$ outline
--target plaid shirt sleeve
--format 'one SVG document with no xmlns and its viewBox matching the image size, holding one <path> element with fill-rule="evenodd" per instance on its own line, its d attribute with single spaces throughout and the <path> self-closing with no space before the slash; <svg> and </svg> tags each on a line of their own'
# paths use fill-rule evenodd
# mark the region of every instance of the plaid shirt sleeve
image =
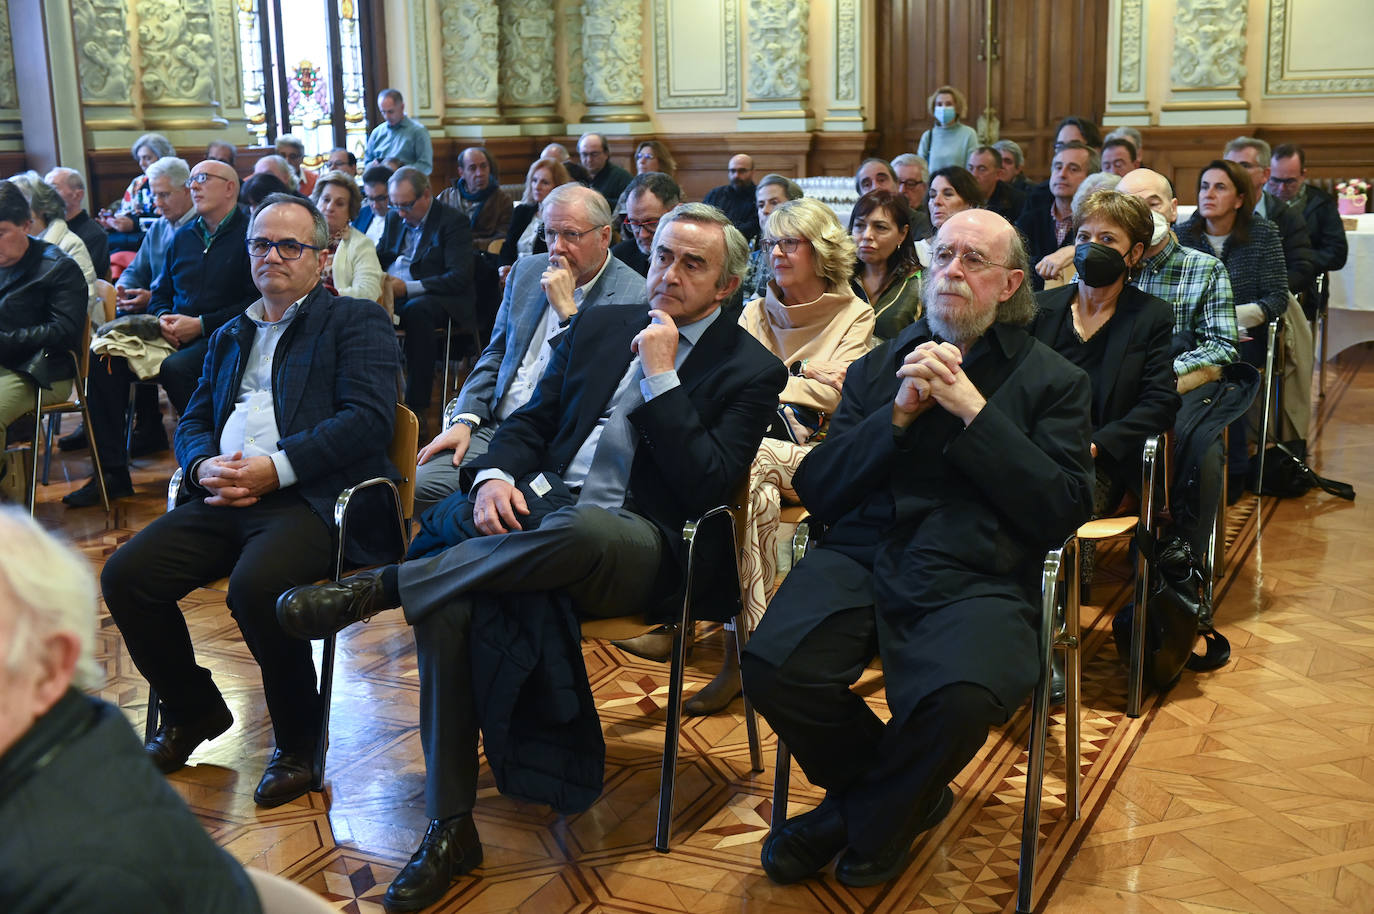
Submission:
<svg viewBox="0 0 1374 914">
<path fill-rule="evenodd" d="M 1188 331 L 1193 336 L 1195 348 L 1179 355 L 1173 363 L 1177 377 L 1207 365 L 1223 366 L 1237 360 L 1236 342 L 1238 337 L 1232 288 L 1225 266 L 1216 257 L 1184 247 L 1174 240 L 1166 249 L 1147 261 L 1136 285 L 1145 291 L 1173 304 L 1175 333 Z"/>
</svg>

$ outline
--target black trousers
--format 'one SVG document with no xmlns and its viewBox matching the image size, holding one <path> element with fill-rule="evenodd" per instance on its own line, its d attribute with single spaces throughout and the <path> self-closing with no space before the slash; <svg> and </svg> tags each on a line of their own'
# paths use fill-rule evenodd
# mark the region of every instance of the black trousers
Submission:
<svg viewBox="0 0 1374 914">
<path fill-rule="evenodd" d="M 1005 719 L 1005 713 L 991 691 L 971 683 L 954 683 L 925 696 L 900 726 L 883 723 L 861 697 L 850 690 L 877 651 L 877 630 L 872 607 L 836 611 L 810 632 L 780 667 L 746 653 L 741 667 L 745 692 L 791 751 L 811 782 L 827 789 L 827 799 L 837 805 L 846 823 L 850 847 L 865 855 L 873 855 L 910 828 L 984 744 L 989 728 Z"/>
<path fill-rule="evenodd" d="M 432 295 L 421 295 L 395 302 L 395 309 L 400 318 L 400 327 L 405 331 L 404 348 L 406 360 L 406 380 L 405 403 L 420 416 L 430 406 L 435 362 L 439 355 L 437 331 L 444 329 L 449 316 L 443 299 Z"/>
<path fill-rule="evenodd" d="M 249 508 L 211 507 L 196 499 L 164 514 L 113 553 L 101 573 L 102 594 L 137 667 L 160 696 L 169 723 L 191 720 L 217 709 L 224 701 L 208 670 L 197 664 L 189 630 L 176 602 L 198 586 L 228 575 L 227 605 L 261 671 L 267 707 L 272 719 L 278 749 L 306 753 L 314 748 L 323 710 L 309 642 L 286 635 L 276 622 L 276 597 L 292 586 L 309 583 L 331 574 L 332 532 L 297 493 L 289 489 L 269 494 Z"/>
<path fill-rule="evenodd" d="M 129 385 L 138 380 L 125 358 L 92 359 L 88 380 L 88 394 L 92 428 L 88 431 L 98 449 L 104 471 L 122 471 L 127 468 L 128 456 L 125 435 L 126 419 L 129 406 Z M 203 336 L 169 356 L 163 361 L 157 379 L 167 392 L 169 400 L 179 415 L 184 412 L 201 376 L 209 342 Z"/>
</svg>

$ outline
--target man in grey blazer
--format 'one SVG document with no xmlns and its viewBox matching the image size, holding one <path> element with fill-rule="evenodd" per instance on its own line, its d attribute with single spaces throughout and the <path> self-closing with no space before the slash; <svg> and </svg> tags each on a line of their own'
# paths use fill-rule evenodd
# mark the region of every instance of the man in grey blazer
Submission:
<svg viewBox="0 0 1374 914">
<path fill-rule="evenodd" d="M 450 408 L 458 412 L 454 421 L 419 452 L 415 507 L 418 514 L 459 488 L 459 468 L 487 451 L 487 445 L 499 424 L 528 401 L 548 362 L 553 343 L 580 310 L 602 304 L 644 303 L 647 299 L 644 278 L 609 253 L 611 211 L 601 194 L 575 183 L 554 188 L 540 206 L 549 252 L 518 259 L 507 284 L 504 297 L 496 316 L 492 337 Z"/>
</svg>

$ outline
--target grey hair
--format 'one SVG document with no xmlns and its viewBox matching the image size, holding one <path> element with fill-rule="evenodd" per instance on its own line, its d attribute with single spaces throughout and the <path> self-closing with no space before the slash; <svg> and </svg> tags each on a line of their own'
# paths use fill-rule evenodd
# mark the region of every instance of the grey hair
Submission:
<svg viewBox="0 0 1374 914">
<path fill-rule="evenodd" d="M 21 192 L 29 203 L 31 211 L 46 225 L 65 217 L 66 208 L 65 203 L 55 189 L 44 181 L 37 172 L 32 170 L 11 176 L 10 180 Z"/>
<path fill-rule="evenodd" d="M 391 99 L 403 104 L 405 103 L 401 92 L 394 88 L 385 88 L 379 92 L 377 98 L 378 104 L 385 99 Z"/>
<path fill-rule="evenodd" d="M 267 163 L 274 166 L 273 172 L 293 191 L 299 186 L 299 179 L 287 160 L 282 155 L 273 154 L 260 157 L 259 163 Z"/>
<path fill-rule="evenodd" d="M 282 134 L 276 138 L 274 147 L 288 146 L 299 150 L 304 154 L 305 148 L 303 141 L 297 137 L 291 134 Z"/>
<path fill-rule="evenodd" d="M 1084 150 L 1088 153 L 1088 159 L 1086 170 L 1089 174 L 1099 172 L 1101 168 L 1101 157 L 1098 149 L 1074 139 L 1064 144 L 1055 152 L 1054 159 L 1065 151 Z"/>
<path fill-rule="evenodd" d="M 1019 144 L 1012 140 L 1004 139 L 996 142 L 992 144 L 993 148 L 999 150 L 999 152 L 1010 152 L 1017 167 L 1022 167 L 1024 164 L 1024 154 L 1022 149 Z"/>
<path fill-rule="evenodd" d="M 176 187 L 183 187 L 190 176 L 190 167 L 186 161 L 173 155 L 159 159 L 150 165 L 146 173 L 150 181 L 155 178 L 166 177 Z"/>
<path fill-rule="evenodd" d="M 1075 212 L 1079 205 L 1088 195 L 1100 190 L 1115 190 L 1122 177 L 1110 172 L 1095 172 L 1085 178 L 1075 193 L 1072 202 L 1072 207 Z"/>
<path fill-rule="evenodd" d="M 892 159 L 890 165 L 893 170 L 900 166 L 916 165 L 921 169 L 922 181 L 928 180 L 929 170 L 929 164 L 924 158 L 917 154 L 913 153 L 903 153 Z"/>
<path fill-rule="evenodd" d="M 266 208 L 275 205 L 296 205 L 304 209 L 310 214 L 313 224 L 312 238 L 309 243 L 324 250 L 329 244 L 329 230 L 325 218 L 309 199 L 292 194 L 278 192 L 269 195 L 261 201 L 253 211 L 247 230 L 248 237 L 254 237 L 255 224 L 257 219 Z"/>
<path fill-rule="evenodd" d="M 72 682 L 79 689 L 94 690 L 103 684 L 104 674 L 94 655 L 97 619 L 97 587 L 89 562 L 71 547 L 44 529 L 26 513 L 12 507 L 0 507 L 0 539 L 6 546 L 0 553 L 0 577 L 13 595 L 13 630 L 5 665 L 12 672 L 22 670 L 33 660 L 43 639 L 59 632 L 69 632 L 77 636 L 80 648 Z"/>
<path fill-rule="evenodd" d="M 77 171 L 68 167 L 58 166 L 50 171 L 48 175 L 54 175 L 59 179 L 64 181 L 70 187 L 84 193 L 86 190 L 86 184 L 81 174 Z"/>
<path fill-rule="evenodd" d="M 999 303 L 996 313 L 996 321 L 1021 326 L 1028 326 L 1036 316 L 1037 306 L 1032 288 L 1031 273 L 1032 268 L 1027 248 L 1020 232 L 1014 229 L 1009 232 L 1009 258 L 1007 263 L 1011 268 L 1021 270 L 1023 274 L 1022 282 L 1006 301 Z"/>
<path fill-rule="evenodd" d="M 771 173 L 764 176 L 757 184 L 758 188 L 773 185 L 782 187 L 785 195 L 789 201 L 803 198 L 806 194 L 801 186 L 791 179 L 775 173 Z"/>
<path fill-rule="evenodd" d="M 682 193 L 677 183 L 665 173 L 657 172 L 648 172 L 636 175 L 626 187 L 626 200 L 643 193 L 651 194 L 666 208 L 671 209 L 682 201 Z"/>
<path fill-rule="evenodd" d="M 676 206 L 661 218 L 654 236 L 654 249 L 667 226 L 676 221 L 681 221 L 720 227 L 724 237 L 725 257 L 721 272 L 716 284 L 718 290 L 728 287 L 732 278 L 742 284 L 747 274 L 749 257 L 748 242 L 725 214 L 715 207 L 702 203 L 683 203 Z"/>
<path fill-rule="evenodd" d="M 1246 136 L 1240 136 L 1228 142 L 1224 150 L 1223 157 L 1241 149 L 1254 149 L 1258 154 L 1261 165 L 1267 165 L 1271 161 L 1272 155 L 1271 145 L 1262 139 Z"/>
<path fill-rule="evenodd" d="M 499 184 L 499 168 L 496 160 L 489 150 L 482 146 L 470 146 L 463 149 L 459 154 L 457 159 L 460 169 L 463 167 L 463 160 L 467 153 L 471 151 L 477 151 L 481 153 L 487 162 L 490 174 L 489 178 L 489 182 L 493 184 Z"/>
<path fill-rule="evenodd" d="M 596 228 L 612 225 L 612 214 L 609 203 L 600 193 L 576 182 L 572 182 L 554 187 L 541 202 L 539 212 L 541 219 L 545 219 L 549 209 L 554 206 L 580 206 L 586 219 Z"/>
<path fill-rule="evenodd" d="M 412 166 L 403 166 L 395 171 L 388 180 L 388 188 L 395 188 L 398 184 L 405 183 L 409 185 L 418 198 L 430 190 L 430 184 L 427 174 Z"/>
<path fill-rule="evenodd" d="M 1122 126 L 1114 129 L 1104 137 L 1104 145 L 1106 141 L 1118 138 L 1123 138 L 1129 140 L 1138 150 L 1142 147 L 1143 138 L 1141 132 L 1134 127 L 1128 126 Z"/>
<path fill-rule="evenodd" d="M 138 159 L 139 150 L 145 146 L 151 148 L 159 158 L 177 155 L 175 148 L 168 138 L 158 133 L 148 133 L 139 137 L 132 145 L 130 149 L 132 158 Z"/>
</svg>

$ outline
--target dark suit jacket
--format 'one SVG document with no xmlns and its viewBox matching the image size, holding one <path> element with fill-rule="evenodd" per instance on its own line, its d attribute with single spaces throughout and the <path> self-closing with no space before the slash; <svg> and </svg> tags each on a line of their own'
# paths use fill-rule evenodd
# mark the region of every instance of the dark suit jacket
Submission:
<svg viewBox="0 0 1374 914">
<path fill-rule="evenodd" d="M 1303 211 L 1311 243 L 1316 274 L 1335 271 L 1344 267 L 1348 258 L 1348 243 L 1337 205 L 1333 197 L 1319 187 L 1309 184 L 1306 189 Z M 1317 306 L 1314 294 L 1305 304 L 1305 310 L 1310 320 L 1315 315 Z M 1311 289 L 1315 291 L 1315 280 Z M 1330 293 L 1327 289 L 1324 296 Z"/>
<path fill-rule="evenodd" d="M 449 314 L 460 321 L 471 314 L 474 306 L 473 253 L 469 221 L 464 214 L 436 200 L 432 200 L 430 210 L 422 224 L 420 237 L 410 269 L 413 278 L 422 282 L 426 293 L 442 298 Z M 377 246 L 381 268 L 386 271 L 405 250 L 405 224 L 398 213 L 393 212 L 388 215 L 385 229 Z"/>
<path fill-rule="evenodd" d="M 1288 287 L 1295 295 L 1306 291 L 1311 285 L 1318 270 L 1316 259 L 1305 218 L 1297 209 L 1285 203 L 1265 189 L 1263 193 L 1267 218 L 1276 225 L 1279 231 L 1288 281 Z"/>
<path fill-rule="evenodd" d="M 513 265 L 520 255 L 517 246 L 518 240 L 537 213 L 538 207 L 532 204 L 520 203 L 515 206 L 508 231 L 499 256 L 499 265 Z M 547 253 L 547 246 L 541 236 L 534 239 L 531 253 Z"/>
<path fill-rule="evenodd" d="M 648 256 L 642 252 L 634 238 L 627 238 L 611 248 L 611 254 L 618 260 L 636 272 L 642 277 L 647 277 L 648 263 Z"/>
<path fill-rule="evenodd" d="M 343 489 L 375 476 L 399 477 L 386 456 L 394 428 L 399 352 L 391 324 L 376 302 L 332 296 L 319 284 L 309 293 L 275 350 L 272 371 L 273 400 L 281 448 L 285 450 L 298 479 L 295 489 L 332 529 L 334 501 Z M 187 488 L 199 495 L 205 494 L 194 481 L 194 464 L 220 453 L 219 438 L 236 401 L 256 325 L 242 314 L 211 336 L 201 379 L 176 429 L 175 448 L 179 464 L 187 469 Z"/>
<path fill-rule="evenodd" d="M 1094 379 L 1093 402 L 1094 428 L 1092 438 L 1099 450 L 1098 465 L 1110 471 L 1117 482 L 1137 490 L 1140 477 L 1140 458 L 1145 439 L 1171 428 L 1181 403 L 1172 366 L 1171 347 L 1173 320 L 1171 304 L 1126 284 L 1117 302 L 1115 314 L 1101 332 L 1108 333 L 1100 378 Z M 1078 285 L 1071 284 L 1037 294 L 1038 312 L 1030 330 L 1035 337 L 1053 349 Z"/>
<path fill-rule="evenodd" d="M 97 278 L 109 280 L 110 270 L 109 238 L 104 228 L 87 214 L 85 210 L 81 210 L 71 219 L 67 220 L 68 228 L 77 234 L 86 245 Z"/>
<path fill-rule="evenodd" d="M 997 323 L 969 350 L 962 367 L 988 402 L 968 426 L 936 404 L 900 433 L 891 424 L 892 403 L 900 382 L 895 372 L 911 349 L 933 337 L 924 318 L 850 365 L 827 439 L 810 451 L 793 478 L 794 487 L 813 516 L 828 527 L 821 542 L 792 570 L 747 649 L 773 665 L 780 665 L 814 626 L 840 609 L 874 606 L 894 722 L 911 710 L 921 697 L 950 682 L 974 682 L 990 688 L 1010 714 L 1035 680 L 1038 576 L 1047 549 L 1059 544 L 1092 513 L 1093 468 L 1090 453 L 1090 385 L 1085 373 L 1014 325 Z"/>
<path fill-rule="evenodd" d="M 79 350 L 86 316 L 89 292 L 83 275 L 77 264 L 57 247 L 41 240 L 30 238 L 27 251 L 9 271 L 8 279 L 0 291 L 0 366 L 27 376 L 46 388 L 55 381 L 73 378 L 75 369 L 68 353 Z"/>
<path fill-rule="evenodd" d="M 1031 268 L 1030 277 L 1034 291 L 1041 291 L 1045 282 L 1033 268 L 1043 258 L 1059 248 L 1052 211 L 1054 199 L 1047 182 L 1036 186 L 1027 194 L 1020 215 L 1014 222 L 1016 228 L 1020 231 L 1026 242 Z"/>
<path fill-rule="evenodd" d="M 998 180 L 993 193 L 984 207 L 997 213 L 1009 221 L 1014 222 L 1020 217 L 1025 201 L 1025 195 L 1019 190 L 1005 182 Z"/>
<path fill-rule="evenodd" d="M 783 364 L 723 311 L 689 353 L 679 373 L 681 385 L 638 406 L 628 417 L 640 436 L 630 476 L 630 499 L 636 512 L 658 525 L 668 546 L 654 591 L 669 598 L 679 590 L 683 523 L 724 502 L 744 475 L 774 414 L 788 374 Z M 631 360 L 630 341 L 649 321 L 644 305 L 604 305 L 582 312 L 556 346 L 550 364 L 529 403 L 503 423 L 490 442 L 488 452 L 465 467 L 465 491 L 478 471 L 496 467 L 521 480 L 536 472 L 551 471 L 561 477 L 597 421 Z"/>
</svg>

